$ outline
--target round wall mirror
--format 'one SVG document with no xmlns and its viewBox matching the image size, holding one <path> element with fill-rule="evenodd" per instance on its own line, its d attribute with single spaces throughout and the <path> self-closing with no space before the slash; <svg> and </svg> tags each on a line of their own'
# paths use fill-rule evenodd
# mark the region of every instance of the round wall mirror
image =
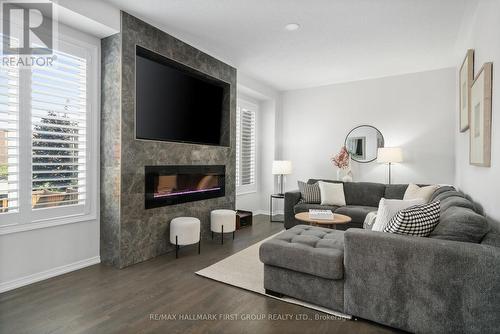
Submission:
<svg viewBox="0 0 500 334">
<path fill-rule="evenodd" d="M 344 145 L 349 153 L 352 160 L 362 163 L 367 163 L 376 160 L 378 148 L 384 147 L 384 138 L 381 132 L 375 127 L 368 125 L 362 125 L 354 128 L 350 131 L 346 137 Z"/>
</svg>

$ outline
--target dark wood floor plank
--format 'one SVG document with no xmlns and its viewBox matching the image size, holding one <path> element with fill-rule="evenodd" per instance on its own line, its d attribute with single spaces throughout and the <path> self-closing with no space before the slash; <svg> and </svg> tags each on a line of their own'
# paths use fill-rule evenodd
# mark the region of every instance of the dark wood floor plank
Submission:
<svg viewBox="0 0 500 334">
<path fill-rule="evenodd" d="M 183 247 L 177 260 L 173 254 L 167 254 L 121 270 L 101 265 L 96 265 L 1 294 L 0 299 L 0 333 L 37 333 L 87 333 L 91 334 L 110 333 L 257 333 L 395 333 L 395 330 L 365 321 L 327 320 L 312 321 L 294 320 L 285 321 L 279 320 L 271 321 L 267 319 L 268 314 L 301 314 L 312 319 L 325 314 L 310 309 L 290 304 L 195 275 L 195 272 L 245 248 L 283 229 L 283 224 L 269 222 L 269 216 L 256 216 L 252 227 L 238 230 L 234 242 L 229 235 L 222 246 L 219 239 L 202 241 L 202 254 L 198 256 L 196 247 Z M 237 320 L 200 321 L 184 320 L 150 320 L 150 314 L 178 315 L 215 314 L 236 314 Z M 242 316 L 265 316 L 262 320 L 243 320 Z"/>
</svg>

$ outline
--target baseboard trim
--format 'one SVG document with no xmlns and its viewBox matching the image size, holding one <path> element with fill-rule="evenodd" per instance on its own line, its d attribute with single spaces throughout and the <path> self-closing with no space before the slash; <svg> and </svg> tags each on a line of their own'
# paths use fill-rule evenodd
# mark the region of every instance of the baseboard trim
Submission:
<svg viewBox="0 0 500 334">
<path fill-rule="evenodd" d="M 0 293 L 8 291 L 24 286 L 48 279 L 57 276 L 80 269 L 96 264 L 101 263 L 100 256 L 96 256 L 91 258 L 82 260 L 69 264 L 61 266 L 37 273 L 25 276 L 20 278 L 5 282 L 0 283 Z"/>
<path fill-rule="evenodd" d="M 253 215 L 269 215 L 269 210 L 255 210 L 254 212 L 253 210 Z M 275 215 L 279 215 L 279 214 L 283 215 L 284 213 L 284 211 L 282 210 L 276 210 L 272 213 Z"/>
</svg>

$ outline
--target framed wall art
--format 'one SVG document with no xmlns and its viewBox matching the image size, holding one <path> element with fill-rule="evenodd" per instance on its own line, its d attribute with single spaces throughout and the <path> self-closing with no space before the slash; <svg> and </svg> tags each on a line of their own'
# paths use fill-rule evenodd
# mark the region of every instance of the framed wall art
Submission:
<svg viewBox="0 0 500 334">
<path fill-rule="evenodd" d="M 474 49 L 469 49 L 462 64 L 460 68 L 459 77 L 459 92 L 459 101 L 460 123 L 459 127 L 461 132 L 466 131 L 469 127 L 471 110 L 470 97 L 471 88 L 474 77 Z"/>
<path fill-rule="evenodd" d="M 492 63 L 485 63 L 475 78 L 472 85 L 471 90 L 470 102 L 471 106 L 470 123 L 470 164 L 485 167 L 490 167 L 491 161 L 491 129 L 492 107 Z"/>
</svg>

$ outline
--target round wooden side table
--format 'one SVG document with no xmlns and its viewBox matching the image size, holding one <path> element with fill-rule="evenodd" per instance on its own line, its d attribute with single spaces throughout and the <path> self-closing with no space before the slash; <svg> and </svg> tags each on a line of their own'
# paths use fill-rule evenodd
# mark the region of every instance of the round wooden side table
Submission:
<svg viewBox="0 0 500 334">
<path fill-rule="evenodd" d="M 332 220 L 328 219 L 311 219 L 308 212 L 303 212 L 301 213 L 297 213 L 295 216 L 296 219 L 307 223 L 314 226 L 328 227 L 329 228 L 336 229 L 336 225 L 341 224 L 346 224 L 352 221 L 351 217 L 345 215 L 334 213 L 334 216 Z"/>
</svg>

